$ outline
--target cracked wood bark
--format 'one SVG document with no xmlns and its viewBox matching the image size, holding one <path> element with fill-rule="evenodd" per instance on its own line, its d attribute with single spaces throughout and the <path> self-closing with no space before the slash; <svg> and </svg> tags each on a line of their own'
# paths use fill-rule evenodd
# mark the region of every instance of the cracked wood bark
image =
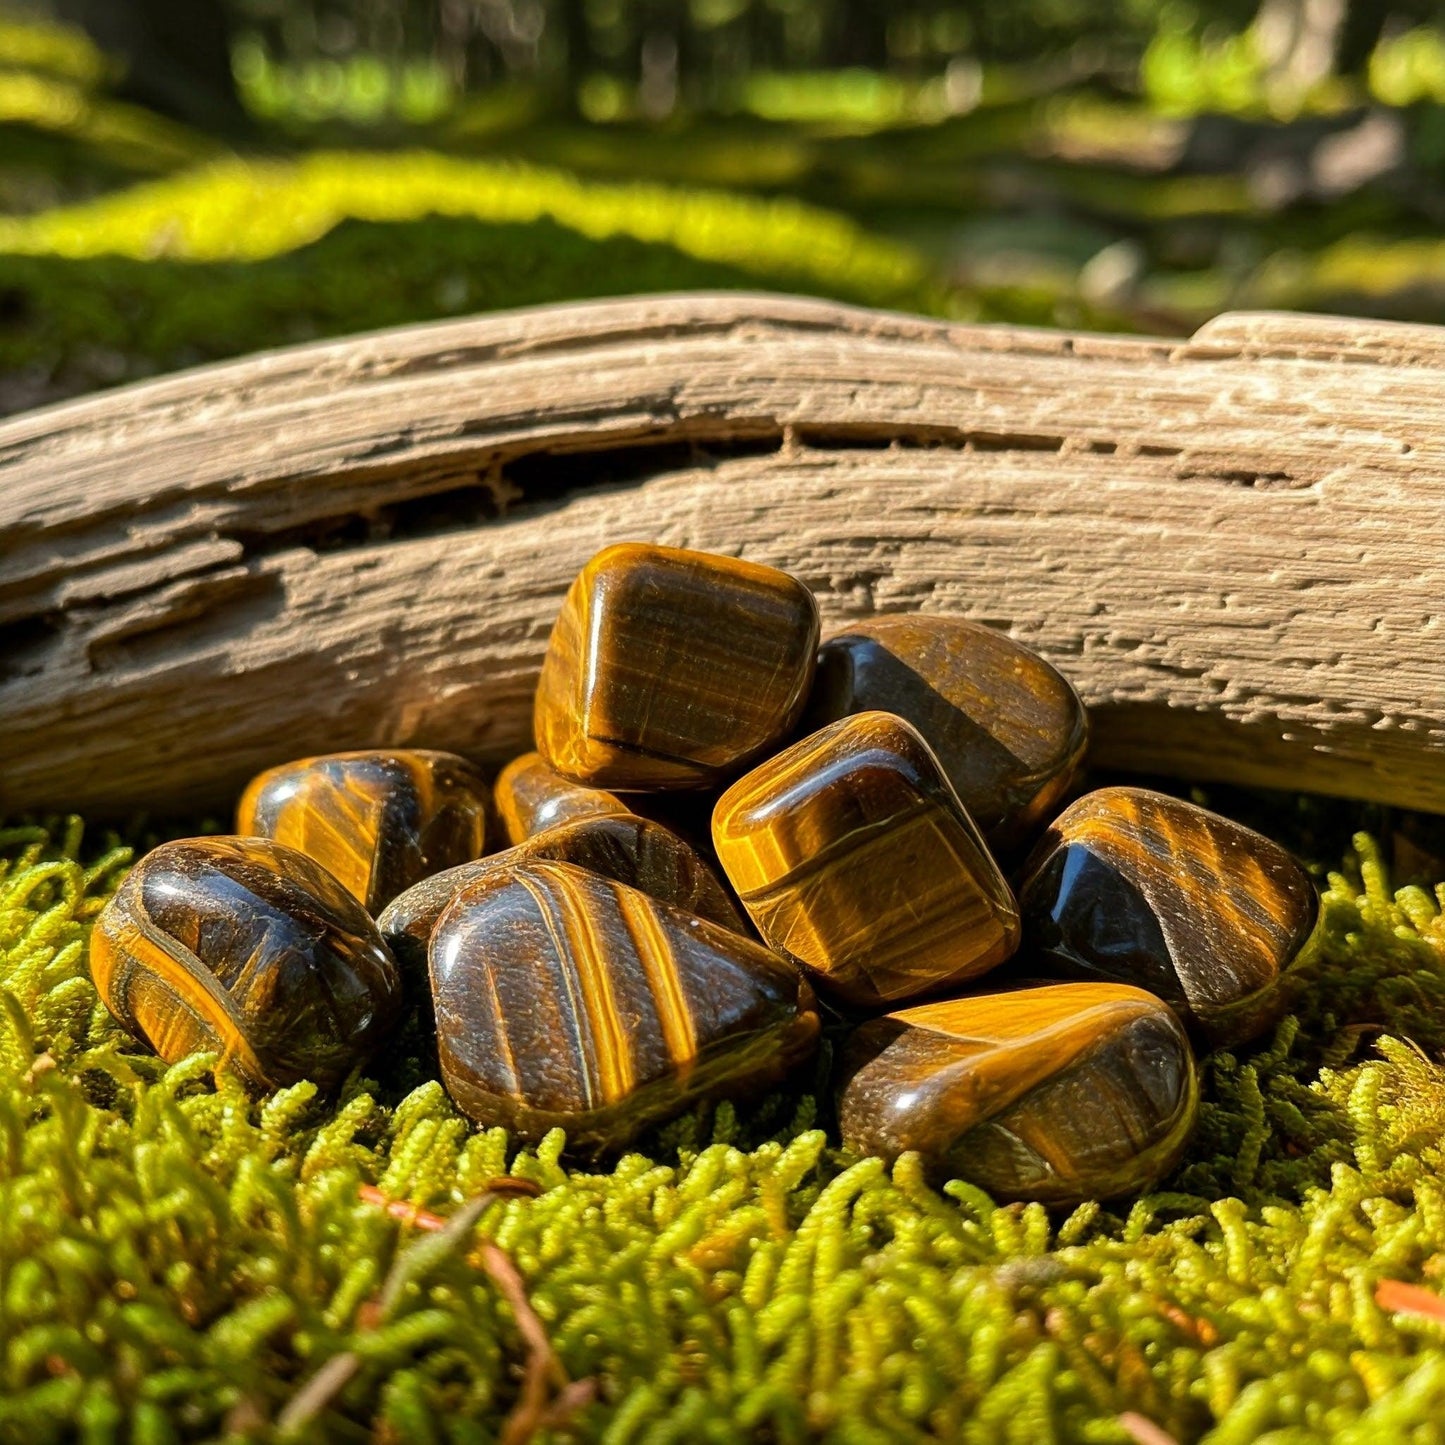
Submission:
<svg viewBox="0 0 1445 1445">
<path fill-rule="evenodd" d="M 1183 343 L 957 325 L 777 297 L 730 295 L 649 298 L 537 309 L 260 355 L 37 413 L 0 426 L 0 808 L 225 808 L 254 770 L 303 753 L 386 742 L 441 746 L 496 762 L 527 744 L 530 690 L 564 586 L 599 545 L 628 537 L 733 552 L 793 570 L 817 590 L 827 623 L 878 610 L 925 608 L 978 618 L 1034 645 L 1072 677 L 1093 712 L 1097 761 L 1194 777 L 1313 789 L 1445 811 L 1445 332 L 1433 328 L 1291 316 L 1224 316 Z"/>
</svg>

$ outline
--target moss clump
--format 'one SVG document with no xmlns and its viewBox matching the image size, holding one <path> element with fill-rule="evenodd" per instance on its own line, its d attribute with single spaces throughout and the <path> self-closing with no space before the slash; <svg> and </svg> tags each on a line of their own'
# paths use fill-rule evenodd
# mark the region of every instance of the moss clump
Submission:
<svg viewBox="0 0 1445 1445">
<path fill-rule="evenodd" d="M 50 256 L 0 256 L 0 376 L 8 372 L 18 405 L 26 405 L 25 380 L 45 399 L 276 345 L 515 305 L 643 291 L 748 287 L 757 281 L 735 267 L 695 259 L 672 248 L 620 236 L 595 241 L 545 218 L 528 224 L 490 225 L 434 216 L 406 224 L 347 221 L 314 244 L 258 262 L 193 262 L 102 256 L 78 262 Z"/>
<path fill-rule="evenodd" d="M 1207 1061 L 1205 1118 L 1194 1149 L 1163 1194 L 1053 1217 L 1037 1206 L 1000 1208 L 967 1184 L 932 1191 L 906 1156 L 892 1171 L 838 1152 L 812 1099 L 777 1099 L 745 1119 L 728 1107 L 680 1121 L 602 1174 L 560 1165 L 560 1136 L 514 1154 L 501 1131 L 474 1132 L 434 1082 L 356 1081 L 329 1103 L 302 1085 L 253 1104 L 198 1057 L 168 1069 L 119 1031 L 100 1007 L 83 970 L 88 927 L 131 856 L 113 837 L 88 850 L 74 821 L 0 833 L 0 1439 L 169 1441 L 231 1435 L 271 1439 L 287 1402 L 330 1359 L 352 1350 L 357 1368 L 305 1438 L 494 1441 L 517 1400 L 526 1347 L 510 1308 L 480 1269 L 360 1196 L 363 1184 L 446 1215 L 502 1173 L 535 1181 L 544 1192 L 490 1205 L 480 1227 L 511 1254 L 569 1376 L 595 1384 L 570 1424 L 596 1440 L 1128 1441 L 1143 1417 L 1185 1442 L 1440 1441 L 1445 1411 L 1445 1320 L 1377 1304 L 1382 1279 L 1445 1286 L 1445 1073 L 1417 1049 L 1445 1045 L 1445 890 L 1391 892 L 1369 838 L 1358 837 L 1349 872 L 1328 876 L 1323 936 L 1296 1016 L 1256 1053 Z M 1365 1026 L 1393 1031 L 1356 1063 Z"/>
<path fill-rule="evenodd" d="M 938 311 L 950 303 L 923 260 L 907 246 L 877 237 L 840 215 L 798 202 L 636 182 L 600 183 L 524 163 L 462 161 L 431 153 L 387 155 L 320 153 L 295 162 L 222 162 L 68 207 L 0 219 L 0 413 L 153 373 L 296 341 L 466 313 L 551 301 L 683 289 L 776 289 L 869 304 Z"/>
</svg>

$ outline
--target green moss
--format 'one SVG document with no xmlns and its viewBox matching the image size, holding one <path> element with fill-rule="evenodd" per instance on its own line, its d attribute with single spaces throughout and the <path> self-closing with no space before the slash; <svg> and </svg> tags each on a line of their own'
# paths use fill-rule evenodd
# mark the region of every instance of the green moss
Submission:
<svg viewBox="0 0 1445 1445">
<path fill-rule="evenodd" d="M 457 162 L 432 154 L 353 156 L 323 154 L 295 164 L 229 162 L 28 217 L 0 218 L 0 410 L 291 341 L 536 302 L 692 288 L 774 289 L 924 310 L 948 309 L 948 299 L 909 247 L 876 238 L 845 218 L 795 202 L 637 183 L 590 183 L 550 169 L 517 164 Z"/>
<path fill-rule="evenodd" d="M 167 1069 L 110 1023 L 85 976 L 86 930 L 130 858 L 112 837 L 89 848 L 74 821 L 0 833 L 0 1439 L 169 1441 L 232 1434 L 268 1439 L 283 1404 L 330 1358 L 355 1350 L 360 1367 L 307 1438 L 489 1442 L 517 1397 L 524 1346 L 510 1311 L 479 1269 L 358 1198 L 361 1183 L 446 1214 L 503 1172 L 537 1181 L 544 1193 L 491 1205 L 481 1228 L 511 1253 L 569 1374 L 599 1389 L 575 1420 L 585 1438 L 614 1441 L 797 1439 L 1127 1442 L 1125 1411 L 1156 1421 L 1183 1442 L 1440 1441 L 1445 1411 L 1445 1323 L 1380 1308 L 1373 1293 L 1382 1278 L 1445 1284 L 1445 1072 L 1415 1049 L 1445 1046 L 1445 889 L 1391 891 L 1369 838 L 1359 837 L 1347 871 L 1328 876 L 1321 947 L 1309 965 L 1299 1013 L 1257 1052 L 1207 1061 L 1204 1121 L 1191 1155 L 1160 1195 L 1053 1217 L 1038 1207 L 998 1207 L 966 1184 L 930 1190 L 908 1157 L 891 1170 L 837 1151 L 811 1098 L 779 1098 L 743 1117 L 729 1107 L 678 1122 L 602 1173 L 563 1168 L 558 1136 L 522 1152 L 459 1118 L 435 1081 L 355 1080 L 330 1104 L 302 1085 L 252 1105 L 197 1058 Z M 401 1257 L 388 1312 L 368 1307 Z"/>
<path fill-rule="evenodd" d="M 758 278 L 734 266 L 695 259 L 673 248 L 620 236 L 596 241 L 545 218 L 529 224 L 490 225 L 436 216 L 404 225 L 347 221 L 312 245 L 255 263 L 142 261 L 116 255 L 75 262 L 51 256 L 0 256 L 0 373 L 36 369 L 60 391 L 71 392 L 295 341 L 508 306 L 657 289 L 756 287 Z"/>
<path fill-rule="evenodd" d="M 760 200 L 735 194 L 650 185 L 595 183 L 529 164 L 457 160 L 429 152 L 358 154 L 317 152 L 295 162 L 225 162 L 45 215 L 0 220 L 0 251 L 82 258 L 105 255 L 254 262 L 314 241 L 346 218 L 397 223 L 431 215 L 469 216 L 491 224 L 529 224 L 545 217 L 596 240 L 620 235 L 672 247 L 699 260 L 735 266 L 755 274 L 797 274 L 843 290 L 908 292 L 923 280 L 923 264 L 907 247 L 874 237 L 841 216 L 786 199 Z"/>
</svg>

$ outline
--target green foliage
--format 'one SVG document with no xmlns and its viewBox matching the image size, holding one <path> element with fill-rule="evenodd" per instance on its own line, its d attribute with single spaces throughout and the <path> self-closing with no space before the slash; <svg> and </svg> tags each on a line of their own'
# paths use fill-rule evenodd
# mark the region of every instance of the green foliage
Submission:
<svg viewBox="0 0 1445 1445">
<path fill-rule="evenodd" d="M 168 1069 L 111 1024 L 85 976 L 86 931 L 131 856 L 113 837 L 87 848 L 77 820 L 0 832 L 0 1439 L 272 1439 L 281 1408 L 327 1361 L 354 1350 L 359 1367 L 308 1438 L 491 1442 L 517 1396 L 524 1345 L 509 1307 L 469 1258 L 360 1199 L 359 1185 L 448 1214 L 502 1173 L 536 1181 L 544 1193 L 492 1204 L 480 1229 L 510 1253 L 571 1377 L 597 1381 L 598 1395 L 573 1421 L 585 1438 L 612 1441 L 773 1439 L 1127 1442 L 1126 1411 L 1156 1422 L 1182 1442 L 1441 1441 L 1445 1413 L 1445 1323 L 1377 1304 L 1380 1279 L 1445 1283 L 1445 1072 L 1426 1054 L 1445 1046 L 1445 889 L 1391 891 L 1371 841 L 1361 834 L 1346 872 L 1328 875 L 1319 943 L 1303 966 L 1299 1011 L 1258 1051 L 1206 1062 L 1204 1123 L 1190 1157 L 1160 1195 L 1051 1217 L 1042 1207 L 998 1207 L 967 1184 L 930 1190 L 909 1157 L 890 1170 L 834 1148 L 810 1099 L 779 1098 L 750 1115 L 725 1107 L 679 1121 L 602 1173 L 566 1168 L 559 1135 L 523 1151 L 459 1118 L 437 1084 L 354 1079 L 334 1102 L 301 1085 L 252 1104 L 201 1055 Z M 1360 1063 L 1364 1031 L 1389 1030 Z"/>
</svg>

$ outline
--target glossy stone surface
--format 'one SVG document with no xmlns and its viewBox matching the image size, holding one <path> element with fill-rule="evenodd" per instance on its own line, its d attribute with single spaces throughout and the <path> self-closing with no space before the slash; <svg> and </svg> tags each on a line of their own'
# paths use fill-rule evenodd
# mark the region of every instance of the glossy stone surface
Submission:
<svg viewBox="0 0 1445 1445">
<path fill-rule="evenodd" d="M 478 857 L 484 846 L 487 790 L 480 773 L 465 760 L 451 753 L 421 750 L 367 750 L 306 758 L 263 772 L 250 782 L 237 809 L 237 833 L 270 838 L 306 854 L 327 869 L 374 915 L 391 899 L 424 876 Z"/>
<path fill-rule="evenodd" d="M 624 544 L 604 549 L 584 568 L 569 590 L 551 637 L 536 696 L 534 726 L 537 748 L 553 769 L 595 787 L 641 790 L 708 787 L 747 765 L 791 731 L 802 712 L 815 667 L 819 624 L 816 604 L 806 587 L 781 571 L 731 558 L 641 544 Z"/>
<path fill-rule="evenodd" d="M 409 977 L 414 970 L 424 975 L 427 945 L 440 915 L 459 892 L 492 872 L 508 872 L 520 863 L 537 860 L 569 863 L 639 890 L 664 903 L 743 935 L 748 928 L 710 865 L 683 840 L 658 823 L 640 817 L 600 815 L 563 823 L 534 835 L 510 849 L 427 878 L 396 898 L 378 918 L 378 929 Z"/>
<path fill-rule="evenodd" d="M 841 1057 L 839 1111 L 843 1140 L 853 1150 L 891 1159 L 917 1149 L 933 1179 L 966 1178 L 1002 1200 L 1034 1200 L 1064 1204 L 1148 1190 L 1176 1164 L 1195 1124 L 1199 1083 L 1184 1030 L 1167 1006 L 1143 990 L 1112 984 L 1074 982 L 925 1004 L 869 1021 L 855 1031 Z"/>
<path fill-rule="evenodd" d="M 554 1127 L 565 1128 L 571 1150 L 587 1152 L 622 1147 L 643 1129 L 705 1097 L 762 1091 L 774 1085 L 815 1048 L 820 1025 L 808 984 L 791 964 L 732 932 L 669 907 L 634 889 L 565 863 L 535 861 L 488 873 L 459 894 L 436 925 L 429 953 L 443 1081 L 458 1106 L 480 1124 L 504 1126 L 532 1142 Z"/>
<path fill-rule="evenodd" d="M 887 713 L 869 712 L 843 719 L 781 752 L 735 783 L 719 800 L 713 819 L 714 843 L 723 867 L 765 941 L 804 963 L 822 992 L 847 1005 L 869 1008 L 944 990 L 980 976 L 1010 956 L 1019 941 L 1019 920 L 1009 887 L 919 734 L 908 723 Z"/>
<path fill-rule="evenodd" d="M 91 935 L 89 966 L 96 988 L 109 1011 L 171 1063 L 199 1050 L 213 1050 L 255 1090 L 275 1089 L 307 1079 L 328 1090 L 369 1057 L 399 1014 L 402 994 L 396 965 L 362 906 L 323 867 L 296 851 L 266 839 L 216 837 L 165 843 L 141 859 L 103 911 Z"/>
<path fill-rule="evenodd" d="M 507 765 L 497 777 L 493 791 L 494 803 L 508 843 L 513 846 L 556 825 L 603 814 L 625 815 L 630 812 L 628 805 L 610 791 L 585 786 L 563 776 L 550 767 L 538 752 L 533 751 L 520 756 Z"/>
<path fill-rule="evenodd" d="M 1213 1045 L 1239 1042 L 1267 1030 L 1289 1007 L 1285 974 L 1315 926 L 1319 903 L 1312 883 L 1289 853 L 1258 833 L 1191 804 L 1145 789 L 1114 787 L 1087 794 L 1055 820 L 1030 861 L 1019 895 L 1030 967 L 1050 974 L 1127 982 L 1157 993 Z"/>
<path fill-rule="evenodd" d="M 859 622 L 824 643 L 803 726 L 813 729 L 848 715 L 871 710 L 891 711 L 913 724 L 928 742 L 965 807 L 994 851 L 1009 852 L 1031 839 L 1049 818 L 1074 781 L 1087 745 L 1087 722 L 1083 705 L 1069 682 L 1044 659 L 1000 632 L 963 619 L 933 615 L 883 616 Z"/>
</svg>

